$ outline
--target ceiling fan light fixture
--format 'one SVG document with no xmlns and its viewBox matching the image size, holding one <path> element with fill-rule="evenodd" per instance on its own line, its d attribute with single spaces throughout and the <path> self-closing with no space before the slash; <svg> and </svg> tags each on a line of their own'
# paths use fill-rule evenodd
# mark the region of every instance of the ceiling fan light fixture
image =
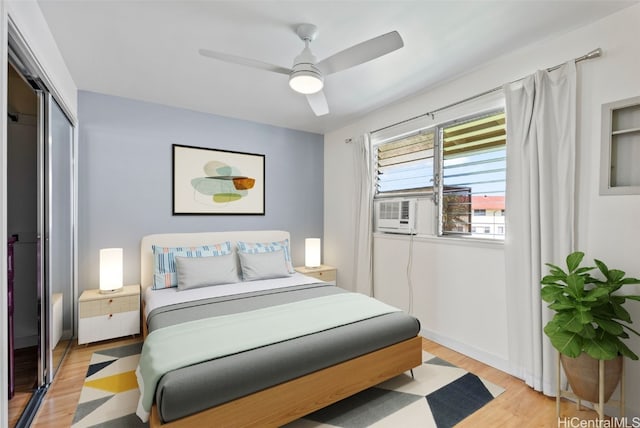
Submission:
<svg viewBox="0 0 640 428">
<path fill-rule="evenodd" d="M 300 73 L 290 78 L 289 83 L 290 87 L 295 91 L 302 94 L 313 94 L 319 92 L 323 87 L 323 81 L 319 77 L 314 75 L 311 73 Z"/>
<path fill-rule="evenodd" d="M 306 96 L 307 101 L 316 116 L 321 116 L 329 113 L 329 107 L 323 90 L 324 84 L 324 77 L 349 68 L 354 67 L 387 54 L 403 47 L 404 43 L 400 35 L 396 30 L 365 41 L 338 52 L 318 62 L 310 48 L 310 43 L 314 41 L 318 34 L 317 26 L 307 23 L 299 25 L 296 29 L 296 34 L 304 43 L 304 48 L 295 58 L 291 68 L 275 65 L 257 60 L 200 48 L 199 53 L 204 56 L 226 62 L 268 71 L 289 76 L 289 85 L 293 90 Z"/>
<path fill-rule="evenodd" d="M 296 67 L 290 75 L 289 82 L 290 87 L 296 92 L 308 95 L 316 93 L 322 90 L 324 85 L 322 74 L 312 68 L 314 66 L 308 66 L 306 67 Z"/>
</svg>

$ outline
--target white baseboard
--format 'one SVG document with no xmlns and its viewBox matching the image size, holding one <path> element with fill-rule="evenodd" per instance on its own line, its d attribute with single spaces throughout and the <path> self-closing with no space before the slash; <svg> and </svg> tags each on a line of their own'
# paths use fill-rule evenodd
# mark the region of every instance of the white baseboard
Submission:
<svg viewBox="0 0 640 428">
<path fill-rule="evenodd" d="M 446 347 L 504 372 L 510 374 L 509 361 L 497 356 L 455 340 L 445 336 L 440 335 L 429 330 L 421 329 L 420 334 L 424 337 Z"/>
</svg>

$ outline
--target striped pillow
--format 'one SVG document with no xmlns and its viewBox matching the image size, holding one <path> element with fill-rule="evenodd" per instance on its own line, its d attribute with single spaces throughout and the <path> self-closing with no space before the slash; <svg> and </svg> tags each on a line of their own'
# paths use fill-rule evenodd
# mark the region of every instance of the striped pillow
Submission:
<svg viewBox="0 0 640 428">
<path fill-rule="evenodd" d="M 277 251 L 281 249 L 284 251 L 287 269 L 290 273 L 295 273 L 295 271 L 292 264 L 289 244 L 289 240 L 287 239 L 282 241 L 278 241 L 262 243 L 252 243 L 240 241 L 237 242 L 237 247 L 240 252 L 252 254 L 257 254 Z"/>
<path fill-rule="evenodd" d="M 232 254 L 231 242 L 227 241 L 222 243 L 210 245 L 206 245 L 194 247 L 163 247 L 154 245 L 152 246 L 154 261 L 154 279 L 152 287 L 154 290 L 166 288 L 177 287 L 176 263 L 175 256 L 186 257 L 198 257 L 219 256 Z"/>
</svg>

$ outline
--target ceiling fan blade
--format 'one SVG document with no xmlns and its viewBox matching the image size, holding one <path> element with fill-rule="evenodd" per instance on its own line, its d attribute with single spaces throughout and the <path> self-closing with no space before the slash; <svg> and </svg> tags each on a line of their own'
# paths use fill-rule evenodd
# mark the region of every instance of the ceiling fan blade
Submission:
<svg viewBox="0 0 640 428">
<path fill-rule="evenodd" d="M 330 74 L 361 64 L 392 52 L 404 46 L 403 40 L 397 31 L 393 31 L 366 41 L 353 46 L 335 54 L 317 63 L 316 66 L 326 75 Z"/>
<path fill-rule="evenodd" d="M 327 101 L 323 91 L 320 91 L 313 94 L 306 95 L 309 104 L 316 116 L 321 116 L 325 115 L 329 113 L 329 109 Z"/>
<path fill-rule="evenodd" d="M 222 61 L 259 69 L 270 71 L 282 74 L 289 75 L 292 71 L 291 69 L 271 64 L 257 60 L 245 58 L 239 56 L 203 49 L 199 49 L 199 53 L 204 56 Z"/>
</svg>

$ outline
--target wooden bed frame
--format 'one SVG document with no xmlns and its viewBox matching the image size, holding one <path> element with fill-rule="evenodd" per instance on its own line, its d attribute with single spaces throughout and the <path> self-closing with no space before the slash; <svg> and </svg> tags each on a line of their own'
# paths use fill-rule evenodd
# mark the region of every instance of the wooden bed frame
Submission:
<svg viewBox="0 0 640 428">
<path fill-rule="evenodd" d="M 422 338 L 418 336 L 410 339 L 283 383 L 194 414 L 169 423 L 162 423 L 155 403 L 152 408 L 149 422 L 151 427 L 174 428 L 200 426 L 233 427 L 278 427 L 408 371 L 422 364 Z M 232 232 L 148 235 L 143 238 L 141 244 L 141 282 L 143 289 L 151 284 L 152 264 L 151 244 L 166 246 L 189 246 L 218 243 L 227 240 L 235 241 L 242 240 L 253 242 L 279 241 L 290 237 L 287 231 L 243 231 Z M 143 334 L 146 338 L 147 331 L 145 311 L 143 307 Z"/>
</svg>

